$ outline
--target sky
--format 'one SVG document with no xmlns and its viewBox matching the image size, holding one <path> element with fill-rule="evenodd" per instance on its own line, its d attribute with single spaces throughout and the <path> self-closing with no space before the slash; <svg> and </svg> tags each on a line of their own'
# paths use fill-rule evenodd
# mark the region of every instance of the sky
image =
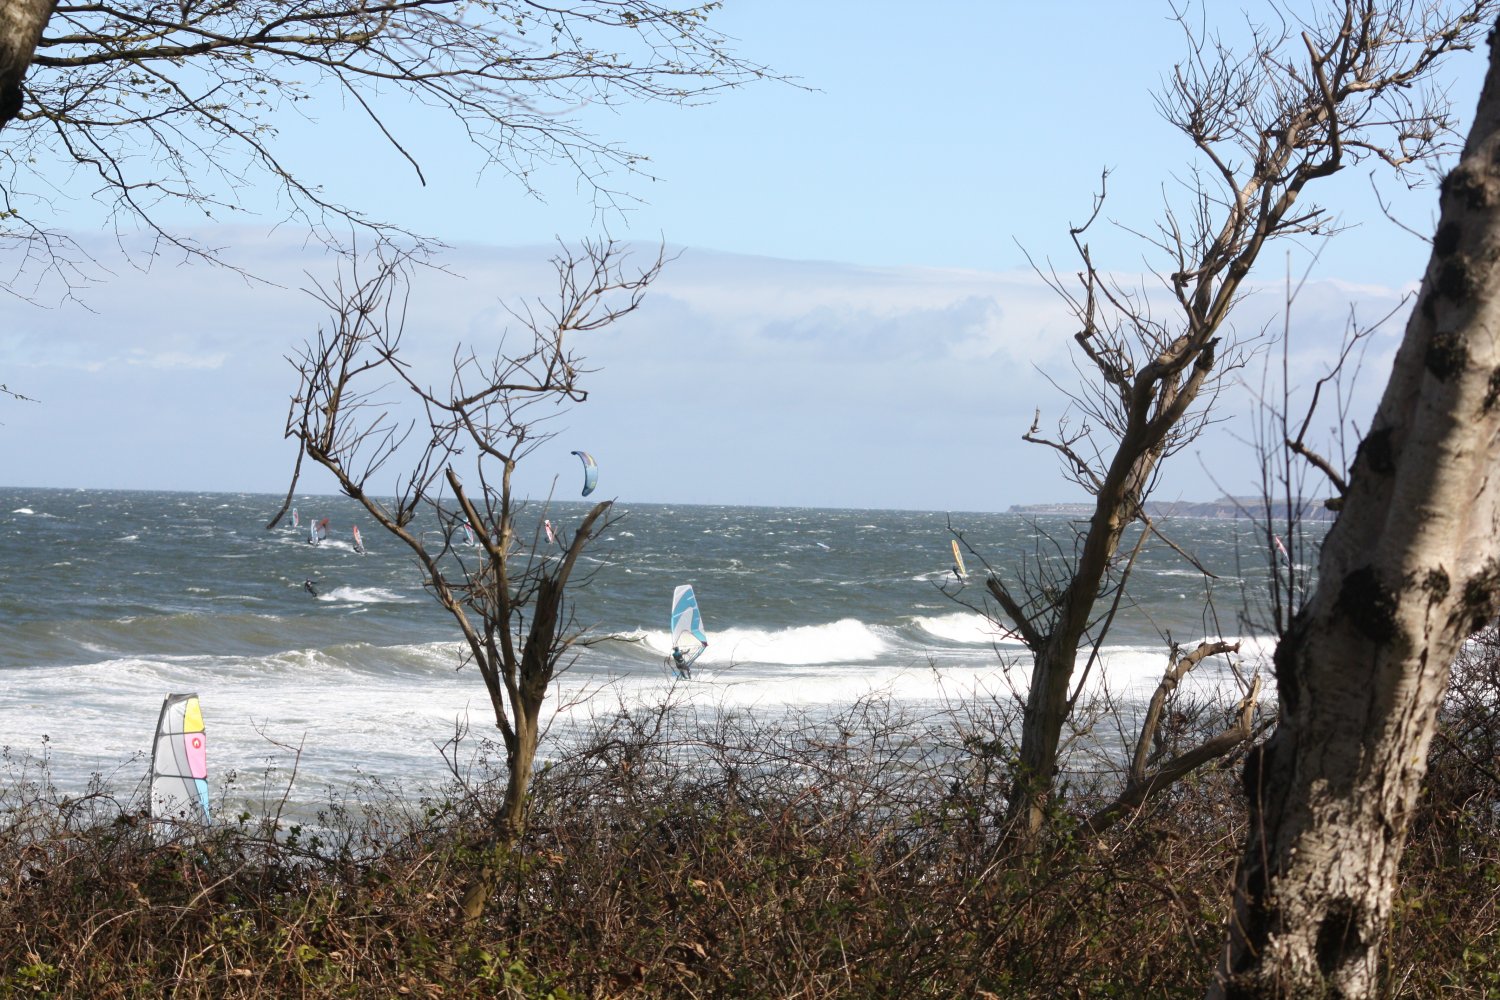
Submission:
<svg viewBox="0 0 1500 1000">
<path fill-rule="evenodd" d="M 1039 413 L 1044 429 L 1069 414 L 1062 388 L 1077 383 L 1068 312 L 1028 262 L 1075 270 L 1067 226 L 1086 218 L 1103 169 L 1110 171 L 1105 220 L 1092 238 L 1097 261 L 1134 284 L 1152 265 L 1132 231 L 1148 230 L 1193 163 L 1187 143 L 1159 119 L 1152 96 L 1185 47 L 1166 3 L 1074 3 L 1064 24 L 1053 7 L 1014 3 L 859 4 L 732 0 L 713 17 L 741 53 L 797 81 L 762 81 L 698 107 L 577 108 L 591 130 L 651 157 L 642 176 L 610 178 L 642 199 L 626 214 L 601 216 L 565 169 L 539 171 L 540 200 L 476 159 L 449 125 L 415 109 L 394 109 L 391 123 L 422 164 L 426 184 L 360 120 L 330 101 L 276 123 L 285 157 L 339 199 L 448 243 L 438 270 L 416 276 L 405 341 L 433 383 L 460 341 L 493 352 L 506 328 L 506 306 L 546 296 L 556 244 L 606 234 L 635 243 L 642 258 L 664 242 L 674 257 L 636 314 L 578 343 L 593 367 L 588 400 L 549 423 L 557 437 L 527 459 L 519 481 L 527 492 L 573 495 L 578 447 L 601 463 L 600 494 L 628 501 L 987 511 L 1080 497 L 1047 450 L 1020 440 Z M 112 234 L 84 190 L 53 201 L 56 227 L 72 234 L 108 268 L 72 302 L 44 286 L 30 300 L 0 297 L 0 381 L 37 401 L 0 401 L 0 482 L 20 486 L 279 492 L 295 455 L 281 433 L 296 377 L 287 361 L 326 318 L 304 287 L 333 277 L 337 262 L 276 216 L 265 192 L 240 192 L 245 210 L 226 224 L 185 216 L 175 220 L 258 278 L 142 252 L 140 237 Z M 1327 365 L 1352 312 L 1365 322 L 1399 311 L 1371 337 L 1350 418 L 1371 412 L 1400 333 L 1400 304 L 1426 267 L 1427 244 L 1382 213 L 1382 200 L 1404 227 L 1431 232 L 1437 201 L 1432 187 L 1410 191 L 1363 165 L 1327 181 L 1322 198 L 1350 228 L 1329 242 L 1268 253 L 1234 322 L 1240 333 L 1291 330 L 1289 368 L 1304 387 Z M 1224 421 L 1171 461 L 1157 495 L 1195 500 L 1256 490 L 1253 413 L 1270 350 L 1239 371 L 1219 402 Z M 1464 130 L 1485 68 L 1480 53 L 1456 54 L 1443 77 Z M 1286 320 L 1286 275 L 1305 281 Z M 310 474 L 303 489 L 330 493 L 333 481 Z"/>
</svg>

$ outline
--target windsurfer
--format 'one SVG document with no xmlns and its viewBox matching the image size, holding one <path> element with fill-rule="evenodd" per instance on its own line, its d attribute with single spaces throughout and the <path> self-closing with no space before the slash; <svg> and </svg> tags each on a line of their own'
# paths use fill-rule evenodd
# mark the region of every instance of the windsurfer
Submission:
<svg viewBox="0 0 1500 1000">
<path fill-rule="evenodd" d="M 684 679 L 691 679 L 691 663 L 680 648 L 674 646 L 671 653 L 671 657 L 678 676 Z M 703 649 L 708 645 L 705 643 Z"/>
<path fill-rule="evenodd" d="M 319 596 L 315 581 L 311 579 L 306 579 L 303 585 L 304 589 L 313 596 L 315 597 Z"/>
</svg>

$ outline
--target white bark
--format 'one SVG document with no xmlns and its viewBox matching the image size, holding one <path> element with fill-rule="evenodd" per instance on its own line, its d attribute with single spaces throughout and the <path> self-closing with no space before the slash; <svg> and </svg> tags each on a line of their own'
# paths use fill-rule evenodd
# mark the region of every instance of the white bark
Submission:
<svg viewBox="0 0 1500 1000">
<path fill-rule="evenodd" d="M 56 0 L 3 0 L 0 4 L 0 129 L 17 116 L 23 104 L 22 84 L 43 32 L 56 4 Z"/>
<path fill-rule="evenodd" d="M 1377 995 L 1379 944 L 1387 922 L 1406 831 L 1451 662 L 1466 636 L 1500 608 L 1500 68 L 1493 32 L 1490 68 L 1463 158 L 1443 184 L 1440 221 L 1423 287 L 1379 409 L 1356 459 L 1345 506 L 1321 553 L 1318 590 L 1279 646 L 1275 659 L 1282 715 L 1275 734 L 1246 763 L 1245 784 L 1251 807 L 1250 834 L 1237 878 L 1235 907 L 1220 975 L 1211 997 L 1321 996 L 1366 997 Z"/>
</svg>

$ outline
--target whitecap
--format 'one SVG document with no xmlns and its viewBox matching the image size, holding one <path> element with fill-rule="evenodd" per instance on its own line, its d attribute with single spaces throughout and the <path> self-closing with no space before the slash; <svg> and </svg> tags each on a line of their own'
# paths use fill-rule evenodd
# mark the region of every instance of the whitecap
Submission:
<svg viewBox="0 0 1500 1000">
<path fill-rule="evenodd" d="M 710 645 L 699 661 L 705 665 L 726 665 L 744 663 L 799 665 L 864 662 L 876 659 L 888 646 L 886 640 L 867 624 L 851 617 L 833 622 L 775 630 L 732 628 L 710 634 Z M 637 638 L 647 646 L 665 657 L 670 649 L 670 638 L 666 632 L 641 632 Z"/>
<path fill-rule="evenodd" d="M 318 595 L 318 600 L 345 603 L 406 603 L 407 599 L 397 593 L 381 588 L 371 587 L 367 588 L 340 586 L 330 591 Z"/>
<path fill-rule="evenodd" d="M 932 636 L 946 641 L 970 644 L 1018 643 L 1001 625 L 981 614 L 969 612 L 957 612 L 939 616 L 920 616 L 913 619 L 918 628 Z"/>
</svg>

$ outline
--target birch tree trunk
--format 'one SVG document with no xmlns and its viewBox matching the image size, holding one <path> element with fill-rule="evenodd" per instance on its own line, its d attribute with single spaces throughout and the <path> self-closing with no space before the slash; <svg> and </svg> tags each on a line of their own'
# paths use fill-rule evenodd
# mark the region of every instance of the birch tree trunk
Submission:
<svg viewBox="0 0 1500 1000">
<path fill-rule="evenodd" d="M 1250 803 L 1249 832 L 1239 870 L 1228 944 L 1211 996 L 1224 998 L 1288 996 L 1370 997 L 1379 993 L 1378 956 L 1394 893 L 1396 873 L 1450 666 L 1464 639 L 1500 607 L 1500 247 L 1500 69 L 1492 31 L 1490 67 L 1462 159 L 1442 185 L 1441 216 L 1423 286 L 1382 401 L 1355 461 L 1344 509 L 1322 548 L 1317 591 L 1276 650 L 1275 663 L 1281 707 L 1279 728 L 1247 761 L 1244 780 Z"/>
<path fill-rule="evenodd" d="M 0 5 L 0 129 L 17 116 L 23 104 L 22 83 L 34 57 L 35 50 L 56 4 L 56 0 L 4 0 Z"/>
</svg>

